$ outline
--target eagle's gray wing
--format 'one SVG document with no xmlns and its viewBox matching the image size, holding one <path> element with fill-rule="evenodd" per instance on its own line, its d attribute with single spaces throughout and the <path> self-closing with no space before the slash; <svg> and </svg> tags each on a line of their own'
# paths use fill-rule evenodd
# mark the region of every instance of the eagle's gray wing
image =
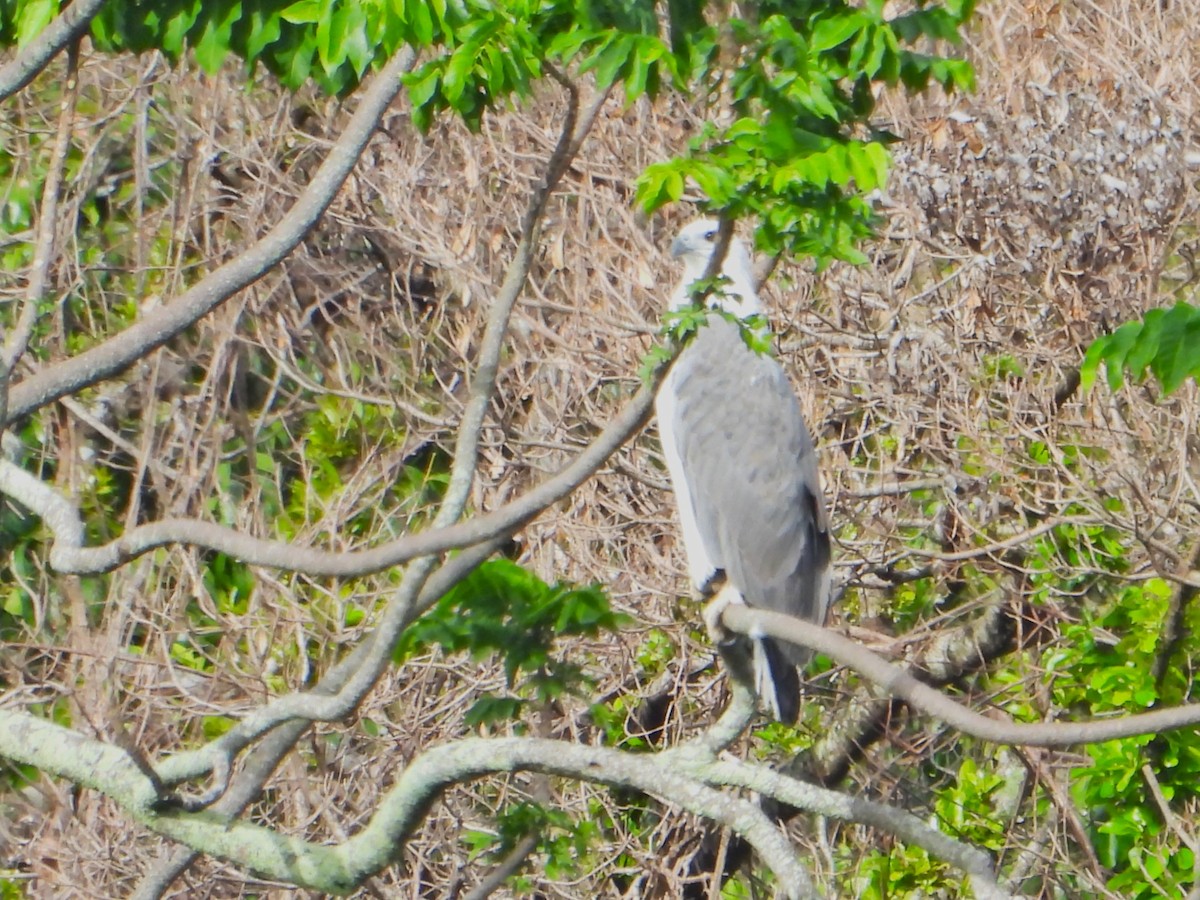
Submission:
<svg viewBox="0 0 1200 900">
<path fill-rule="evenodd" d="M 830 598 L 830 541 L 814 446 L 796 397 L 779 362 L 747 347 L 734 323 L 714 314 L 676 361 L 667 388 L 673 392 L 669 422 L 659 424 L 671 432 L 684 484 L 675 487 L 687 491 L 695 527 L 712 567 L 722 570 L 747 604 L 823 623 Z M 782 653 L 795 664 L 803 664 L 810 654 L 790 645 Z"/>
</svg>

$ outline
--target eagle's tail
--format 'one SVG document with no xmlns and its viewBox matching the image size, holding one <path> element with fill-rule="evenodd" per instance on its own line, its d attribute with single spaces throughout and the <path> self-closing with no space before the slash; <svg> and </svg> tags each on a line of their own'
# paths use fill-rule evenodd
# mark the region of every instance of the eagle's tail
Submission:
<svg viewBox="0 0 1200 900">
<path fill-rule="evenodd" d="M 754 639 L 752 653 L 756 692 L 763 706 L 777 720 L 786 724 L 794 724 L 798 718 L 800 695 L 799 671 L 774 641 L 764 638 Z"/>
</svg>

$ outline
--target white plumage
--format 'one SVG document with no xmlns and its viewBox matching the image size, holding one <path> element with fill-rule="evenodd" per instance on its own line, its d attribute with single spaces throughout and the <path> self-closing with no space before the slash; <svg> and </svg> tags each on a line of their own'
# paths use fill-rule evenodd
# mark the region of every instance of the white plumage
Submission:
<svg viewBox="0 0 1200 900">
<path fill-rule="evenodd" d="M 735 324 L 714 313 L 681 354 L 660 389 L 655 402 L 661 440 L 676 497 L 691 580 L 698 592 L 710 591 L 724 573 L 720 602 L 742 602 L 823 623 L 830 596 L 830 541 L 813 444 L 794 393 L 778 361 L 749 349 Z M 798 714 L 799 679 L 796 667 L 807 661 L 807 651 L 758 638 L 752 647 L 757 689 L 763 704 L 780 720 L 793 722 Z M 710 294 L 709 303 L 741 318 L 762 313 L 749 255 L 742 242 L 732 239 L 721 270 L 728 280 L 721 293 Z M 671 248 L 684 264 L 684 278 L 669 302 L 673 310 L 690 304 L 689 288 L 705 271 L 717 240 L 719 222 L 703 218 L 684 227 Z"/>
</svg>

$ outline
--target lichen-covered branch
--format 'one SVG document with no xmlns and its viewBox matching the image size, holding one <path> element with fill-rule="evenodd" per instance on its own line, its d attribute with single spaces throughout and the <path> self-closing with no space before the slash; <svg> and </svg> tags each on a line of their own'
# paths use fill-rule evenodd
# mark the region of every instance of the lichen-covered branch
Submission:
<svg viewBox="0 0 1200 900">
<path fill-rule="evenodd" d="M 493 773 L 532 771 L 637 790 L 723 824 L 747 840 L 774 871 L 789 899 L 813 896 L 811 882 L 783 834 L 755 804 L 719 790 L 680 767 L 678 758 L 653 759 L 645 755 L 536 738 L 468 739 L 428 750 L 407 767 L 364 828 L 340 845 L 317 844 L 212 813 L 155 809 L 159 799 L 152 783 L 123 751 L 23 713 L 0 710 L 0 754 L 106 793 L 140 824 L 197 850 L 266 876 L 334 894 L 347 893 L 394 860 L 399 847 L 419 827 L 429 808 L 446 787 Z"/>
<path fill-rule="evenodd" d="M 1200 704 L 1191 704 L 1120 717 L 1082 722 L 1024 723 L 998 720 L 978 714 L 867 649 L 832 631 L 782 614 L 736 605 L 726 609 L 721 620 L 728 629 L 740 634 L 763 634 L 816 650 L 853 669 L 892 696 L 966 734 L 999 744 L 1023 746 L 1060 747 L 1101 742 L 1200 725 Z"/>
</svg>

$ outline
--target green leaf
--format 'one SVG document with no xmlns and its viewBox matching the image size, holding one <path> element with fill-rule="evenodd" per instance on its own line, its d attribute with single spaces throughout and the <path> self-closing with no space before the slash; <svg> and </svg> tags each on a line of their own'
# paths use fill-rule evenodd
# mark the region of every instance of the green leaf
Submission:
<svg viewBox="0 0 1200 900">
<path fill-rule="evenodd" d="M 405 77 L 404 82 L 407 86 L 410 100 L 414 107 L 423 107 L 427 105 L 436 93 L 440 82 L 440 74 L 437 68 L 432 66 L 426 66 L 413 75 Z"/>
<path fill-rule="evenodd" d="M 257 60 L 266 48 L 279 40 L 282 34 L 282 21 L 280 14 L 270 9 L 267 0 L 254 0 L 254 2 L 244 2 L 245 28 L 243 53 L 248 61 Z"/>
<path fill-rule="evenodd" d="M 477 700 L 470 708 L 464 716 L 464 723 L 471 728 L 503 722 L 512 721 L 519 718 L 524 705 L 523 701 L 518 698 L 486 695 Z"/>
<path fill-rule="evenodd" d="M 1200 310 L 1180 301 L 1169 310 L 1158 309 L 1149 311 L 1142 321 L 1126 323 L 1111 334 L 1097 339 L 1089 348 L 1081 365 L 1081 385 L 1085 391 L 1093 385 L 1100 363 L 1104 363 L 1110 389 L 1115 391 L 1121 387 L 1126 369 L 1139 380 L 1147 367 L 1159 381 L 1165 394 L 1173 392 L 1189 377 L 1200 378 Z"/>
<path fill-rule="evenodd" d="M 1126 356 L 1135 345 L 1143 327 L 1141 321 L 1123 325 L 1114 332 L 1095 341 L 1086 354 L 1081 369 L 1081 385 L 1086 388 L 1091 386 L 1100 362 L 1104 362 L 1108 384 L 1111 390 L 1118 390 L 1124 382 L 1123 368 Z"/>
<path fill-rule="evenodd" d="M 593 67 L 588 67 L 594 69 L 597 90 L 606 90 L 615 82 L 621 69 L 628 61 L 633 50 L 628 40 L 618 39 L 607 45 L 603 51 L 598 56 Z"/>
<path fill-rule="evenodd" d="M 863 153 L 874 169 L 874 176 L 873 180 L 876 187 L 881 187 L 886 185 L 891 160 L 889 152 L 883 144 L 877 141 L 872 141 L 863 145 Z"/>
<path fill-rule="evenodd" d="M 442 72 L 441 92 L 447 103 L 456 108 L 457 101 L 461 98 L 469 82 L 469 76 L 474 66 L 478 48 L 473 42 L 461 46 L 451 55 Z"/>
<path fill-rule="evenodd" d="M 434 20 L 428 5 L 422 0 L 406 0 L 406 17 L 411 27 L 413 35 L 418 46 L 427 46 L 432 44 L 434 36 Z"/>
<path fill-rule="evenodd" d="M 21 8 L 17 22 L 17 48 L 21 49 L 40 34 L 54 17 L 58 10 L 57 0 L 28 0 L 18 8 Z"/>
<path fill-rule="evenodd" d="M 1149 364 L 1152 372 L 1160 382 L 1165 394 L 1173 393 L 1189 376 L 1200 380 L 1200 310 L 1180 302 L 1163 316 L 1158 352 Z"/>
<path fill-rule="evenodd" d="M 863 29 L 868 23 L 867 17 L 859 13 L 838 15 L 820 20 L 814 29 L 810 43 L 811 48 L 817 52 L 824 52 L 842 44 Z"/>
<path fill-rule="evenodd" d="M 283 20 L 294 24 L 313 24 L 328 20 L 330 13 L 330 0 L 299 0 L 281 11 L 279 15 Z"/>
<path fill-rule="evenodd" d="M 202 31 L 194 46 L 197 61 L 205 72 L 212 74 L 216 72 L 231 51 L 231 40 L 233 25 L 241 19 L 242 12 L 241 3 L 226 1 L 221 4 L 209 4 L 204 7 L 206 18 Z"/>
</svg>

